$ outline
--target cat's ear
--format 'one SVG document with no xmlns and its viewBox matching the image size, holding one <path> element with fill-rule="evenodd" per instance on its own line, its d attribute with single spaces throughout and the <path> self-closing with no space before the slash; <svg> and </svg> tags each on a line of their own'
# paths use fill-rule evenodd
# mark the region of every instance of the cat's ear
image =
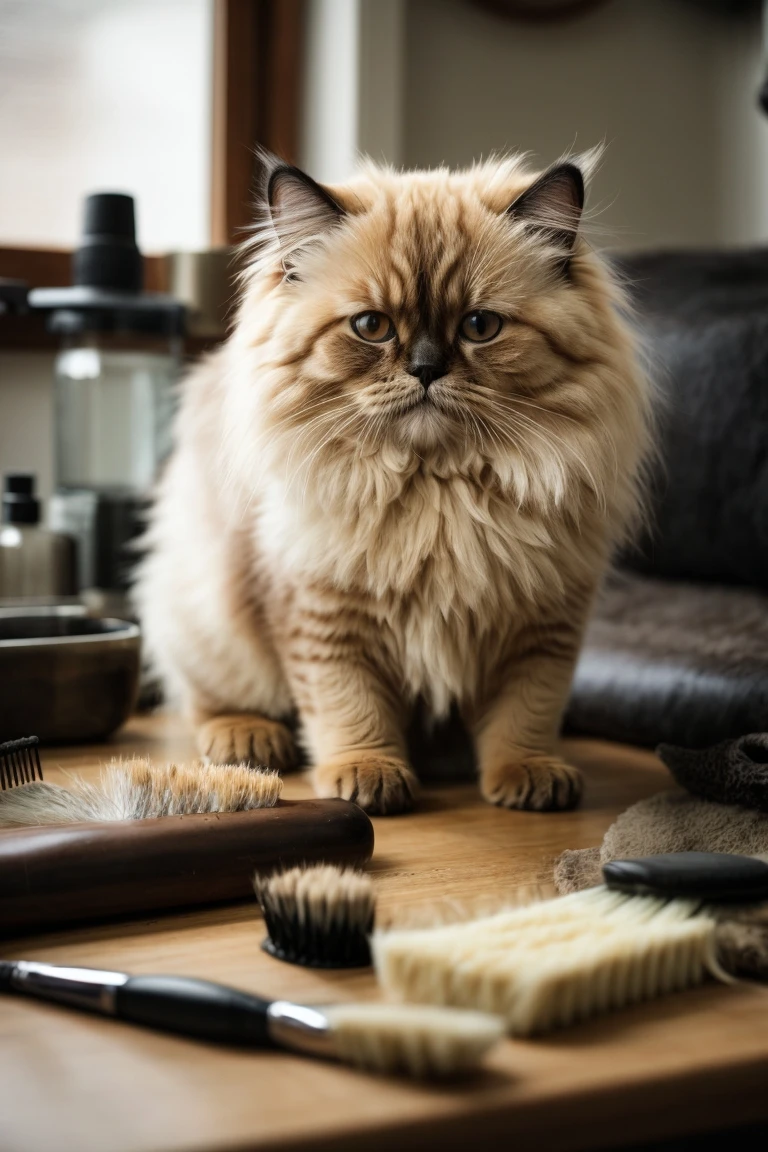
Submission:
<svg viewBox="0 0 768 1152">
<path fill-rule="evenodd" d="M 569 255 L 574 245 L 584 204 L 584 180 L 581 170 L 574 164 L 566 162 L 551 168 L 535 180 L 533 184 L 518 197 L 507 210 L 508 216 L 525 223 L 538 233 L 550 244 L 561 249 L 565 257 Z"/>
<path fill-rule="evenodd" d="M 269 215 L 283 254 L 283 261 L 287 274 L 292 275 L 298 252 L 311 241 L 339 223 L 344 215 L 344 210 L 324 188 L 299 169 L 283 163 L 278 163 L 269 174 L 266 192 Z"/>
</svg>

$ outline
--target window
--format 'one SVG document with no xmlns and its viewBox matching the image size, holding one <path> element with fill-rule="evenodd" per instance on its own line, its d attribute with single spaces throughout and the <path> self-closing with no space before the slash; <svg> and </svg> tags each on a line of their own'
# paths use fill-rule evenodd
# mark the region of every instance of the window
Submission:
<svg viewBox="0 0 768 1152">
<path fill-rule="evenodd" d="M 213 0 L 0 0 L 0 147 L 3 175 L 0 185 L 0 245 L 70 248 L 78 241 L 83 196 L 92 191 L 126 191 L 137 199 L 139 244 L 147 251 L 205 248 L 209 244 L 213 39 Z"/>
</svg>

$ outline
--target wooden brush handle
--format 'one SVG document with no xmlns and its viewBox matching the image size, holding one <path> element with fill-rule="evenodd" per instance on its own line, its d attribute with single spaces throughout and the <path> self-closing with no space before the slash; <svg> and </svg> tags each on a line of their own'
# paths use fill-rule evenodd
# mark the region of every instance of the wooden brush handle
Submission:
<svg viewBox="0 0 768 1152">
<path fill-rule="evenodd" d="M 282 801 L 274 807 L 234 813 L 163 817 L 145 820 L 85 823 L 6 830 L 0 832 L 0 934 L 8 936 L 32 929 L 46 929 L 77 922 L 253 897 L 253 872 L 320 862 L 360 866 L 372 856 L 374 836 L 370 819 L 356 804 L 339 799 L 302 801 Z"/>
</svg>

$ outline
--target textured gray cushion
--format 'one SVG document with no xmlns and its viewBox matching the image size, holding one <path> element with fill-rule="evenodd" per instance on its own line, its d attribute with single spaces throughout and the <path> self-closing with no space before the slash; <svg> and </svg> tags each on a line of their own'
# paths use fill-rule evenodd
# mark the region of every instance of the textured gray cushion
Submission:
<svg viewBox="0 0 768 1152">
<path fill-rule="evenodd" d="M 756 590 L 665 581 L 622 571 L 609 579 L 598 604 L 577 669 L 566 719 L 566 728 L 619 741 L 652 746 L 664 742 L 699 748 L 727 738 L 768 729 L 768 594 Z"/>
<path fill-rule="evenodd" d="M 768 249 L 735 252 L 682 252 L 644 255 L 619 261 L 621 272 L 628 280 L 663 402 L 660 418 L 661 467 L 656 469 L 652 487 L 652 529 L 623 560 L 633 568 L 663 577 L 747 584 L 768 588 Z"/>
</svg>

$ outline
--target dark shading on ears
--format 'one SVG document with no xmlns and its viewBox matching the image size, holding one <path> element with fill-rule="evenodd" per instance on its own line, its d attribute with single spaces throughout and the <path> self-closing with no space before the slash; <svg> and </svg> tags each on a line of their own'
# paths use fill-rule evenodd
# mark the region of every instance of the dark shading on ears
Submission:
<svg viewBox="0 0 768 1152">
<path fill-rule="evenodd" d="M 299 169 L 270 156 L 261 154 L 264 194 L 272 224 L 283 252 L 283 261 L 287 273 L 294 279 L 293 269 L 298 252 L 310 241 L 338 223 L 344 217 L 344 210 L 323 187 Z"/>
<path fill-rule="evenodd" d="M 580 169 L 571 163 L 563 163 L 552 168 L 543 174 L 513 202 L 506 212 L 513 218 L 527 223 L 548 242 L 562 249 L 565 254 L 569 254 L 574 244 L 584 204 L 584 181 Z"/>
</svg>

